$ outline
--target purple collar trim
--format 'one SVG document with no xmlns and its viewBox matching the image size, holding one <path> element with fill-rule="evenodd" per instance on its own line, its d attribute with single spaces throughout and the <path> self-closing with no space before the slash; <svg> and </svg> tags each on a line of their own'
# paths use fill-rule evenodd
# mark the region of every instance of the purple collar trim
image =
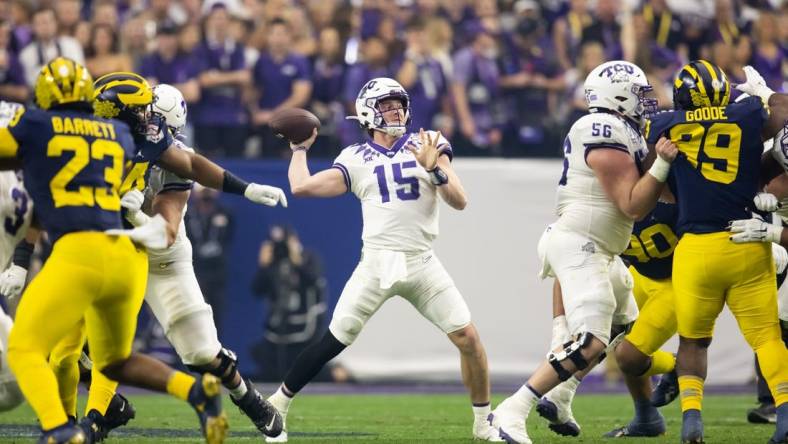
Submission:
<svg viewBox="0 0 788 444">
<path fill-rule="evenodd" d="M 385 155 L 390 158 L 394 156 L 398 152 L 410 138 L 410 134 L 406 133 L 398 139 L 390 149 L 376 143 L 372 140 L 368 139 L 367 143 L 374 149 L 380 153 Z"/>
</svg>

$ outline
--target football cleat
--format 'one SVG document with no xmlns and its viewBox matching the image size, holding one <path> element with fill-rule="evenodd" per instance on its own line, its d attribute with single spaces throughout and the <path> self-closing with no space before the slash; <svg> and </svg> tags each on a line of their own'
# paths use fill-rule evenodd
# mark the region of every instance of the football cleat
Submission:
<svg viewBox="0 0 788 444">
<path fill-rule="evenodd" d="M 86 442 L 92 443 L 104 441 L 111 429 L 108 427 L 104 416 L 100 414 L 97 410 L 92 409 L 79 421 L 79 425 L 84 431 L 87 438 Z"/>
<path fill-rule="evenodd" d="M 473 436 L 474 440 L 477 440 L 493 442 L 505 442 L 499 435 L 498 430 L 491 426 L 489 422 L 486 419 L 482 420 L 474 420 L 473 431 Z"/>
<path fill-rule="evenodd" d="M 231 397 L 232 402 L 237 405 L 242 412 L 254 423 L 257 429 L 267 437 L 275 437 L 281 434 L 283 430 L 283 420 L 276 408 L 259 393 L 250 380 L 244 381 L 248 389 L 246 393 L 241 399 L 237 400 Z"/>
<path fill-rule="evenodd" d="M 200 423 L 201 429 L 207 444 L 222 444 L 227 436 L 228 424 L 227 418 L 221 407 L 221 382 L 217 377 L 210 374 L 206 374 L 197 378 L 190 391 L 188 397 L 188 402 L 196 410 Z"/>
<path fill-rule="evenodd" d="M 678 375 L 675 369 L 663 375 L 657 385 L 654 389 L 651 396 L 651 402 L 654 407 L 661 407 L 667 405 L 677 398 L 679 394 Z"/>
<path fill-rule="evenodd" d="M 108 429 L 107 432 L 119 427 L 126 425 L 130 420 L 135 418 L 136 412 L 133 406 L 123 395 L 116 393 L 111 400 L 104 417 L 105 424 Z"/>
<path fill-rule="evenodd" d="M 280 398 L 278 392 L 268 398 L 267 401 L 275 407 L 281 418 L 282 426 L 281 433 L 274 437 L 266 436 L 266 443 L 284 443 L 288 442 L 288 436 L 286 424 L 286 419 L 289 407 L 289 405 L 285 400 Z"/>
<path fill-rule="evenodd" d="M 634 420 L 627 425 L 613 430 L 603 435 L 603 437 L 608 438 L 633 437 L 655 437 L 664 435 L 666 431 L 665 419 L 660 415 L 657 420 L 650 422 L 635 422 Z"/>
<path fill-rule="evenodd" d="M 747 417 L 748 422 L 759 424 L 776 424 L 777 416 L 775 405 L 771 403 L 761 403 L 758 407 L 748 410 Z"/>
<path fill-rule="evenodd" d="M 768 442 L 770 444 L 788 444 L 788 404 L 784 403 L 777 408 L 777 426 L 775 432 Z"/>
<path fill-rule="evenodd" d="M 703 425 L 700 411 L 695 409 L 691 409 L 684 412 L 683 415 L 681 435 L 681 444 L 704 444 L 703 435 Z"/>
<path fill-rule="evenodd" d="M 571 407 L 575 391 L 567 387 L 563 384 L 559 384 L 546 395 L 539 400 L 536 406 L 536 410 L 539 415 L 550 422 L 548 427 L 555 433 L 562 436 L 578 436 L 580 433 L 580 427 L 573 415 Z"/>
<path fill-rule="evenodd" d="M 525 422 L 526 418 L 517 411 L 510 408 L 507 404 L 508 399 L 502 402 L 495 410 L 488 415 L 488 423 L 494 428 L 498 430 L 499 436 L 503 441 L 509 444 L 533 444 L 527 433 Z"/>
<path fill-rule="evenodd" d="M 84 431 L 81 427 L 70 422 L 63 425 L 47 431 L 43 431 L 38 441 L 38 444 L 84 444 L 89 442 Z"/>
</svg>

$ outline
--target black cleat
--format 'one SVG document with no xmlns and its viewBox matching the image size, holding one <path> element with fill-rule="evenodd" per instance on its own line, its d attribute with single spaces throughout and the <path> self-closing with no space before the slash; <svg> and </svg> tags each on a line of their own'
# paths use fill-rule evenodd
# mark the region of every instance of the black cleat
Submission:
<svg viewBox="0 0 788 444">
<path fill-rule="evenodd" d="M 282 432 L 283 428 L 283 422 L 281 416 L 275 407 L 271 404 L 259 393 L 250 380 L 246 379 L 243 383 L 245 383 L 248 389 L 246 393 L 240 400 L 230 397 L 233 403 L 237 405 L 241 411 L 252 421 L 258 430 L 266 436 L 271 437 L 279 436 Z"/>
<path fill-rule="evenodd" d="M 666 427 L 664 418 L 660 416 L 656 421 L 645 423 L 632 421 L 628 425 L 613 430 L 603 435 L 603 437 L 608 438 L 635 437 L 655 437 L 664 435 L 666 431 Z"/>
<path fill-rule="evenodd" d="M 70 422 L 66 424 L 47 431 L 43 431 L 37 442 L 39 444 L 85 444 L 90 443 L 85 433 L 81 427 Z"/>
<path fill-rule="evenodd" d="M 654 389 L 651 396 L 651 404 L 655 407 L 661 407 L 667 405 L 673 401 L 678 397 L 679 393 L 678 376 L 676 370 L 674 370 L 662 376 L 658 384 Z"/>
<path fill-rule="evenodd" d="M 558 406 L 547 398 L 543 396 L 538 402 L 536 406 L 536 411 L 540 416 L 549 421 L 548 428 L 560 436 L 579 436 L 580 432 L 580 428 L 573 418 L 563 422 L 559 419 Z"/>
<path fill-rule="evenodd" d="M 691 409 L 684 412 L 683 415 L 681 435 L 681 444 L 704 444 L 703 433 L 703 425 L 700 412 L 699 410 Z"/>
<path fill-rule="evenodd" d="M 104 419 L 109 432 L 119 427 L 124 426 L 131 420 L 135 418 L 136 412 L 132 404 L 123 395 L 116 393 L 113 397 L 107 409 Z"/>
<path fill-rule="evenodd" d="M 79 425 L 83 430 L 87 438 L 86 442 L 95 443 L 104 441 L 111 429 L 108 427 L 104 416 L 100 414 L 97 410 L 93 409 L 88 412 L 88 414 L 79 421 Z"/>
<path fill-rule="evenodd" d="M 776 424 L 777 416 L 775 405 L 772 403 L 761 403 L 758 407 L 747 410 L 747 418 L 748 422 L 758 424 Z"/>
</svg>

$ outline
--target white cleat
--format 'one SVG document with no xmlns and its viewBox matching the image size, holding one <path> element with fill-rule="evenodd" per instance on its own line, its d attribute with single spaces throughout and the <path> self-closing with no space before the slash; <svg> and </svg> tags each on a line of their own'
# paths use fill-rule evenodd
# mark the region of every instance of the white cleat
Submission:
<svg viewBox="0 0 788 444">
<path fill-rule="evenodd" d="M 288 442 L 288 436 L 286 424 L 286 418 L 288 410 L 288 406 L 275 394 L 268 398 L 268 401 L 276 408 L 280 415 L 282 419 L 282 423 L 283 429 L 281 433 L 275 437 L 265 437 L 265 442 L 270 443 L 284 443 Z"/>
<path fill-rule="evenodd" d="M 553 389 L 537 403 L 536 409 L 538 414 L 550 422 L 549 427 L 553 432 L 562 436 L 579 436 L 581 428 L 573 416 L 572 407 L 572 403 L 576 390 L 576 385 L 574 389 L 565 382 L 560 384 Z"/>
<path fill-rule="evenodd" d="M 504 440 L 500 438 L 498 430 L 490 425 L 486 418 L 485 420 L 480 420 L 474 421 L 473 430 L 473 436 L 474 440 L 477 440 L 493 442 L 504 442 Z"/>
<path fill-rule="evenodd" d="M 502 402 L 488 417 L 489 424 L 498 431 L 499 437 L 505 442 L 509 444 L 532 444 L 526 430 L 525 422 L 526 418 L 518 411 L 509 407 L 510 400 L 508 399 Z"/>
</svg>

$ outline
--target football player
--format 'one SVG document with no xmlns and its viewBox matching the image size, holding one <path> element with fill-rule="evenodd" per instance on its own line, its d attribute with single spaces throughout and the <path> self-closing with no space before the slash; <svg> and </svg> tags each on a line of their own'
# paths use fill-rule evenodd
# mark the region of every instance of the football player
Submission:
<svg viewBox="0 0 788 444">
<path fill-rule="evenodd" d="M 318 132 L 303 143 L 291 145 L 293 153 L 289 169 L 289 179 L 293 194 L 302 197 L 334 197 L 351 191 L 361 201 L 363 217 L 363 251 L 361 260 L 340 296 L 327 332 L 320 341 L 310 346 L 299 355 L 279 388 L 269 399 L 285 418 L 293 398 L 318 372 L 326 363 L 352 344 L 368 320 L 389 298 L 399 295 L 409 302 L 426 318 L 442 331 L 459 350 L 463 380 L 470 393 L 474 418 L 472 433 L 476 439 L 499 441 L 496 432 L 485 422 L 490 409 L 490 389 L 486 354 L 464 299 L 432 249 L 432 243 L 438 234 L 438 213 L 439 197 L 454 209 L 463 210 L 468 202 L 459 178 L 451 166 L 452 150 L 447 140 L 438 133 L 422 130 L 418 133 L 407 132 L 410 119 L 410 102 L 408 94 L 398 82 L 389 78 L 374 78 L 364 85 L 356 99 L 356 119 L 369 135 L 369 141 L 346 147 L 336 159 L 332 168 L 311 175 L 307 165 L 307 153 Z M 277 441 L 285 441 L 288 437 L 284 431 Z"/>
<path fill-rule="evenodd" d="M 772 93 L 752 67 L 745 68 L 748 81 L 736 87 L 751 96 L 729 105 L 730 84 L 721 68 L 703 60 L 696 60 L 682 67 L 673 82 L 674 111 L 658 114 L 650 122 L 646 137 L 651 143 L 664 136 L 675 142 L 682 154 L 674 163 L 670 176 L 671 189 L 676 197 L 679 210 L 677 229 L 679 241 L 674 251 L 673 283 L 678 332 L 680 337 L 677 365 L 683 418 L 681 440 L 685 443 L 703 443 L 703 425 L 701 415 L 703 388 L 707 367 L 707 351 L 717 317 L 726 303 L 736 318 L 743 335 L 758 357 L 762 372 L 772 390 L 777 407 L 777 429 L 769 442 L 784 443 L 788 431 L 788 352 L 782 342 L 777 310 L 776 278 L 771 245 L 764 243 L 737 243 L 748 236 L 728 233 L 728 226 L 733 221 L 749 218 L 760 182 L 760 169 L 763 140 L 771 139 L 784 124 L 788 96 Z"/>
<path fill-rule="evenodd" d="M 143 209 L 143 202 L 149 214 L 161 214 L 167 222 L 167 228 L 174 241 L 164 250 L 148 250 L 149 274 L 145 299 L 184 364 L 193 371 L 214 373 L 221 378 L 224 385 L 230 392 L 231 399 L 262 433 L 268 436 L 277 436 L 282 430 L 281 420 L 275 408 L 259 393 L 250 380 L 244 380 L 238 371 L 236 355 L 231 351 L 222 347 L 219 341 L 211 307 L 205 301 L 196 278 L 192 261 L 192 247 L 182 222 L 193 181 L 178 176 L 155 165 L 144 193 L 134 188 L 121 197 L 121 205 L 127 210 L 125 218 L 134 226 L 142 226 L 149 222 L 150 217 Z M 153 111 L 163 116 L 169 129 L 176 137 L 174 143 L 180 150 L 193 151 L 182 142 L 182 131 L 186 124 L 187 110 L 182 94 L 175 87 L 165 84 L 160 84 L 153 88 Z"/>
<path fill-rule="evenodd" d="M 162 245 L 167 241 L 163 221 L 159 216 L 146 226 L 130 230 L 121 230 L 119 189 L 122 182 L 125 162 L 136 150 L 129 127 L 122 122 L 94 117 L 92 108 L 93 82 L 86 68 L 70 59 L 59 57 L 42 67 L 35 86 L 36 101 L 40 109 L 27 109 L 19 104 L 6 127 L 0 128 L 0 158 L 20 160 L 26 179 L 26 186 L 37 207 L 36 213 L 53 242 L 52 254 L 21 299 L 8 341 L 8 363 L 17 378 L 19 386 L 38 417 L 42 430 L 41 443 L 80 443 L 86 440 L 85 431 L 69 420 L 58 392 L 58 382 L 47 362 L 47 357 L 61 338 L 73 330 L 84 320 L 95 364 L 109 379 L 170 394 L 190 403 L 195 408 L 208 443 L 222 443 L 228 426 L 221 408 L 220 380 L 209 374 L 196 378 L 170 368 L 159 361 L 131 351 L 137 313 L 142 302 L 147 274 L 145 255 L 131 240 L 149 248 Z"/>
<path fill-rule="evenodd" d="M 530 443 L 525 424 L 526 418 L 542 396 L 562 382 L 575 378 L 580 379 L 597 363 L 614 334 L 636 319 L 637 307 L 629 292 L 614 291 L 616 256 L 625 250 L 629 242 L 634 220 L 640 220 L 652 210 L 663 188 L 678 149 L 665 138 L 656 145 L 657 156 L 647 173 L 642 175 L 640 168 L 648 152 L 640 127 L 646 115 L 656 109 L 656 100 L 646 97 L 652 89 L 640 67 L 625 61 L 613 61 L 601 64 L 589 73 L 584 83 L 589 112 L 572 126 L 564 142 L 564 170 L 559 182 L 557 197 L 558 220 L 546 230 L 539 241 L 538 252 L 543 265 L 541 276 L 554 275 L 560 282 L 571 341 L 551 352 L 527 382 L 513 395 L 502 402 L 490 415 L 490 423 L 498 429 L 500 436 L 510 443 Z"/>
</svg>

